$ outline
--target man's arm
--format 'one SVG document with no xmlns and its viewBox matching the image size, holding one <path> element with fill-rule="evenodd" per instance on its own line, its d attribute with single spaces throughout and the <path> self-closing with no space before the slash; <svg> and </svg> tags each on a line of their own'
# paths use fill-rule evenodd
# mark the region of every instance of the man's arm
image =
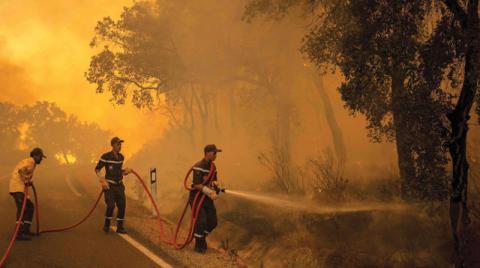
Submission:
<svg viewBox="0 0 480 268">
<path fill-rule="evenodd" d="M 216 170 L 215 172 L 212 179 L 212 183 L 214 190 L 218 193 L 221 189 L 218 182 L 218 173 Z"/>
<path fill-rule="evenodd" d="M 103 175 L 102 177 L 101 174 L 101 170 L 105 167 L 105 163 L 106 162 L 102 161 L 102 157 L 98 162 L 95 168 L 95 172 L 98 178 L 99 177 L 100 179 L 104 179 Z"/>
<path fill-rule="evenodd" d="M 203 181 L 206 181 L 208 179 L 208 175 L 206 175 L 202 177 L 202 183 L 196 184 L 195 185 L 195 181 L 193 187 L 198 190 L 202 190 L 202 189 L 205 185 L 204 186 Z M 216 179 L 216 177 L 213 181 L 212 179 L 213 184 L 216 186 L 218 185 L 218 183 Z"/>
<path fill-rule="evenodd" d="M 19 169 L 18 172 L 20 175 L 20 176 L 24 183 L 28 183 L 31 182 L 33 175 L 33 169 L 32 169 L 27 166 L 26 166 Z"/>
<path fill-rule="evenodd" d="M 208 175 L 209 174 L 205 175 L 201 168 L 195 167 L 193 169 L 193 188 L 197 190 L 202 190 L 203 186 L 204 188 L 203 182 L 207 179 Z"/>
<path fill-rule="evenodd" d="M 203 182 L 207 180 L 208 178 L 208 174 L 204 175 L 206 172 L 201 170 L 201 168 L 194 168 L 193 173 L 193 189 L 201 191 L 208 196 L 213 200 L 214 200 L 218 197 L 217 196 L 216 192 L 203 184 Z"/>
<path fill-rule="evenodd" d="M 102 157 L 98 162 L 95 168 L 95 172 L 98 178 L 100 183 L 101 183 L 102 187 L 104 190 L 108 190 L 109 188 L 108 182 L 106 181 L 105 177 L 101 175 L 101 170 L 105 167 L 105 163 L 106 162 L 102 161 Z"/>
<path fill-rule="evenodd" d="M 122 168 L 122 175 L 127 176 L 125 175 L 129 175 L 132 171 L 132 169 L 130 168 Z M 121 153 L 120 156 L 123 163 L 125 160 L 124 156 Z"/>
</svg>

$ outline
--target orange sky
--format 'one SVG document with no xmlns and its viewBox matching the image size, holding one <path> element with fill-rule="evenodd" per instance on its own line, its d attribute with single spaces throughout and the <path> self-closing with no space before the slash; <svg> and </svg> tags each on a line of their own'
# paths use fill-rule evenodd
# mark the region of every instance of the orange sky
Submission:
<svg viewBox="0 0 480 268">
<path fill-rule="evenodd" d="M 88 68 L 90 57 L 95 52 L 88 45 L 93 35 L 93 31 L 97 21 L 106 16 L 110 16 L 116 19 L 121 14 L 123 7 L 131 5 L 133 0 L 24 0 L 20 1 L 0 1 L 0 16 L 3 20 L 0 24 L 0 78 L 1 82 L 0 101 L 10 101 L 20 104 L 26 104 L 41 100 L 56 102 L 63 110 L 76 115 L 83 120 L 97 123 L 126 140 L 124 152 L 128 156 L 140 149 L 142 145 L 161 135 L 167 124 L 166 118 L 157 113 L 138 110 L 129 104 L 115 107 L 108 101 L 108 94 L 96 94 L 94 85 L 88 84 L 84 77 L 84 73 Z M 360 117 L 352 118 L 345 109 L 339 94 L 335 89 L 338 85 L 338 78 L 326 82 L 331 92 L 331 98 L 337 118 L 345 133 L 344 138 L 353 159 L 375 155 L 384 147 L 391 151 L 391 145 L 370 144 L 366 136 L 364 119 Z M 110 144 L 106 140 L 104 148 L 98 150 L 107 150 Z"/>
<path fill-rule="evenodd" d="M 124 5 L 130 5 L 133 0 L 23 0 L 21 1 L 0 1 L 0 16 L 3 20 L 0 24 L 0 78 L 2 82 L 0 101 L 12 101 L 18 104 L 25 104 L 40 100 L 56 102 L 65 111 L 77 115 L 80 119 L 99 123 L 103 127 L 109 129 L 126 140 L 125 153 L 129 155 L 139 149 L 144 143 L 161 134 L 167 122 L 161 115 L 146 111 L 140 111 L 130 105 L 115 107 L 108 101 L 109 95 L 95 93 L 95 86 L 87 83 L 83 73 L 88 69 L 89 59 L 94 52 L 88 45 L 97 21 L 105 16 L 118 17 Z"/>
</svg>

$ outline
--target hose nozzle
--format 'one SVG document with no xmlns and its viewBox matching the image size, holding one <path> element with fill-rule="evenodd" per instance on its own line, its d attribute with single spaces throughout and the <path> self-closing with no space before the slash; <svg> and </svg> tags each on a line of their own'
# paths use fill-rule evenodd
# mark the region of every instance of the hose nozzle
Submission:
<svg viewBox="0 0 480 268">
<path fill-rule="evenodd" d="M 216 190 L 217 195 L 221 192 L 225 193 L 226 191 L 226 189 L 224 188 L 216 187 L 215 192 Z"/>
</svg>

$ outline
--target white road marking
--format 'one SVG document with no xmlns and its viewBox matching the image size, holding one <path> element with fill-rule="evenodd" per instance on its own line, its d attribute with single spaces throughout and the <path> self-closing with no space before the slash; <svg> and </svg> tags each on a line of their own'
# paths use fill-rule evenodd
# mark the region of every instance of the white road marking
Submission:
<svg viewBox="0 0 480 268">
<path fill-rule="evenodd" d="M 160 267 L 167 268 L 173 268 L 173 267 L 154 253 L 137 241 L 127 234 L 119 234 L 119 236 L 125 240 L 134 247 L 146 256 L 156 264 Z M 111 230 L 114 231 L 114 227 L 111 227 Z"/>
<path fill-rule="evenodd" d="M 81 197 L 82 195 L 73 185 L 71 181 L 70 176 L 67 175 L 65 178 L 65 180 L 70 189 L 77 197 Z"/>
</svg>

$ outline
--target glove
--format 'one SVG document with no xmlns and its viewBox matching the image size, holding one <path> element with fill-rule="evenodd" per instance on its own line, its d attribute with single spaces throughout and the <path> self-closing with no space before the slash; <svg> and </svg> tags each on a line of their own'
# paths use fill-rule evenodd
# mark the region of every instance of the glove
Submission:
<svg viewBox="0 0 480 268">
<path fill-rule="evenodd" d="M 109 189 L 109 185 L 105 178 L 101 175 L 100 170 L 96 170 L 96 174 L 99 179 L 100 182 L 102 186 L 103 190 L 107 190 Z"/>
<path fill-rule="evenodd" d="M 206 195 L 213 200 L 216 200 L 218 197 L 217 192 L 213 190 L 208 187 L 204 186 L 202 189 L 202 192 Z"/>
<path fill-rule="evenodd" d="M 132 171 L 132 169 L 130 168 L 126 168 L 123 170 L 123 174 L 126 175 L 130 174 Z"/>
<path fill-rule="evenodd" d="M 218 198 L 218 194 L 215 192 L 211 193 L 209 196 L 212 200 L 216 200 Z"/>
<path fill-rule="evenodd" d="M 109 190 L 109 185 L 107 181 L 105 180 L 101 180 L 100 182 L 102 186 L 102 189 L 105 190 Z"/>
</svg>

